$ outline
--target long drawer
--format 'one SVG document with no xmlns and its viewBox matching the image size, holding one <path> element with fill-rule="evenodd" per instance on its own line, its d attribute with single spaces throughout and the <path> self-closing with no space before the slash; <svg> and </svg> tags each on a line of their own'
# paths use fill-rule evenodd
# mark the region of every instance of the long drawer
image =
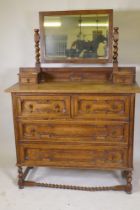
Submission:
<svg viewBox="0 0 140 210">
<path fill-rule="evenodd" d="M 129 140 L 129 123 L 125 122 L 115 121 L 95 121 L 91 122 L 83 121 L 80 122 L 70 121 L 45 121 L 36 120 L 32 121 L 22 120 L 17 123 L 19 129 L 18 130 L 18 138 L 19 140 L 28 142 L 35 141 L 49 141 L 62 142 L 66 143 L 71 142 L 78 142 L 83 143 L 81 142 L 102 143 L 110 143 L 114 144 L 116 143 L 123 144 L 127 144 Z"/>
<path fill-rule="evenodd" d="M 65 167 L 87 168 L 117 168 L 124 168 L 128 166 L 127 159 L 128 153 L 127 155 L 128 150 L 124 148 L 108 147 L 103 146 L 101 147 L 92 147 L 80 149 L 72 145 L 71 147 L 61 146 L 60 145 L 57 147 L 50 144 L 47 145 L 45 144 L 40 145 L 36 144 L 22 144 L 19 146 L 20 150 L 20 164 L 28 166 L 44 166 Z"/>
<path fill-rule="evenodd" d="M 122 119 L 127 120 L 129 119 L 130 105 L 130 96 L 126 95 L 103 95 L 96 94 L 92 95 L 84 95 L 74 96 L 73 99 L 73 112 L 74 118 L 83 119 Z"/>
<path fill-rule="evenodd" d="M 45 95 L 41 96 L 37 95 L 33 96 L 34 95 L 28 96 L 30 95 L 26 96 L 22 95 L 24 96 L 18 96 L 16 99 L 16 108 L 17 106 L 16 114 L 17 116 L 35 118 L 44 118 L 49 119 L 56 118 L 54 119 L 61 118 L 70 118 L 70 96 L 56 95 L 51 96 L 49 95 Z"/>
</svg>

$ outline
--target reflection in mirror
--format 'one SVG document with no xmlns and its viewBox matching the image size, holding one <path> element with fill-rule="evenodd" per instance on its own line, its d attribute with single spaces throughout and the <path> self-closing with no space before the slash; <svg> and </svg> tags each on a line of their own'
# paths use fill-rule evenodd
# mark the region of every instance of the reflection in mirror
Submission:
<svg viewBox="0 0 140 210">
<path fill-rule="evenodd" d="M 84 58 L 107 58 L 108 56 L 108 28 L 109 26 L 108 15 L 86 15 L 76 16 L 72 15 L 74 16 L 58 16 L 52 17 L 46 16 L 44 19 L 45 34 L 46 40 L 45 39 L 46 47 L 46 56 L 49 58 L 77 57 Z"/>
</svg>

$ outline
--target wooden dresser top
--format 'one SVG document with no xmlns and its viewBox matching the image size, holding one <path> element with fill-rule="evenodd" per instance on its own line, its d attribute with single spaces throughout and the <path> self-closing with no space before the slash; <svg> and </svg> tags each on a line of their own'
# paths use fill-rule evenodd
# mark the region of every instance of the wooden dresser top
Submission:
<svg viewBox="0 0 140 210">
<path fill-rule="evenodd" d="M 90 82 L 70 82 L 66 81 L 68 82 L 49 82 L 40 84 L 30 85 L 19 85 L 19 83 L 17 83 L 7 89 L 6 88 L 6 92 L 25 93 L 49 93 L 140 93 L 140 88 L 137 83 L 133 85 L 122 85 L 109 83 L 109 82 L 102 84 Z"/>
</svg>

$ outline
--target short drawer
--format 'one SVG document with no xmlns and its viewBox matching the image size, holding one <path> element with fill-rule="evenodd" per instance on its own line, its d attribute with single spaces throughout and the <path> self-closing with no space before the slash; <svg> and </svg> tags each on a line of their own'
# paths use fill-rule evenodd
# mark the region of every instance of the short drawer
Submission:
<svg viewBox="0 0 140 210">
<path fill-rule="evenodd" d="M 20 84 L 37 84 L 37 78 L 33 77 L 21 77 L 20 80 Z"/>
<path fill-rule="evenodd" d="M 18 96 L 16 101 L 17 103 L 17 114 L 18 116 L 27 117 L 33 117 L 46 118 L 50 119 L 51 118 L 69 118 L 70 116 L 70 97 L 68 96 L 46 96 L 47 95 L 41 96 L 37 96 L 39 95 L 33 96 L 29 96 Z"/>
<path fill-rule="evenodd" d="M 93 119 L 127 119 L 129 118 L 130 96 L 128 95 L 84 95 L 80 95 L 82 96 L 77 96 L 73 97 L 73 112 L 74 118 Z"/>
<path fill-rule="evenodd" d="M 20 121 L 19 123 L 18 121 L 19 131 L 19 138 L 20 140 L 29 142 L 32 141 L 61 141 L 65 143 L 70 142 L 81 142 L 100 143 L 113 143 L 111 144 L 120 143 L 118 144 L 123 143 L 127 144 L 128 143 L 129 135 L 129 124 L 125 122 L 108 121 L 104 122 L 102 121 L 92 122 L 81 122 L 67 121 L 63 122 L 57 121 L 58 122 L 46 121 Z"/>
<path fill-rule="evenodd" d="M 126 84 L 131 85 L 135 83 L 135 75 L 126 76 L 128 75 L 126 75 L 122 76 L 124 75 L 118 76 L 120 75 L 116 76 L 118 75 L 114 76 L 113 81 L 115 84 Z"/>
<path fill-rule="evenodd" d="M 115 169 L 119 168 L 123 168 L 127 167 L 127 149 L 121 149 L 113 147 L 89 147 L 91 148 L 85 150 L 81 148 L 80 150 L 72 146 L 68 148 L 57 148 L 50 145 L 39 145 L 33 144 L 35 145 L 20 145 L 20 151 L 21 157 L 20 164 L 28 166 L 28 165 L 39 166 L 46 166 L 63 167 L 84 168 L 115 168 Z"/>
</svg>

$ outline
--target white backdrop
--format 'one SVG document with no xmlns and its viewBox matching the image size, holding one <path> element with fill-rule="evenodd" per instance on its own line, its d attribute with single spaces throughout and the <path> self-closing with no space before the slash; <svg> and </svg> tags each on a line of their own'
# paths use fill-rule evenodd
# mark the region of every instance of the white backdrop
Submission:
<svg viewBox="0 0 140 210">
<path fill-rule="evenodd" d="M 137 66 L 137 80 L 140 84 L 140 0 L 110 0 L 112 1 L 104 0 L 51 0 L 0 0 L 0 165 L 9 164 L 7 163 L 15 164 L 15 157 L 14 134 L 12 116 L 11 98 L 9 93 L 4 93 L 4 89 L 17 82 L 18 78 L 17 75 L 19 67 L 32 66 L 34 65 L 34 52 L 33 29 L 39 27 L 38 15 L 38 11 L 57 10 L 91 9 L 114 9 L 114 25 L 120 27 L 119 56 L 120 64 L 125 65 Z M 140 121 L 140 95 L 137 95 L 136 100 L 136 109 L 135 132 L 135 151 L 134 160 L 138 167 L 140 160 Z"/>
</svg>

